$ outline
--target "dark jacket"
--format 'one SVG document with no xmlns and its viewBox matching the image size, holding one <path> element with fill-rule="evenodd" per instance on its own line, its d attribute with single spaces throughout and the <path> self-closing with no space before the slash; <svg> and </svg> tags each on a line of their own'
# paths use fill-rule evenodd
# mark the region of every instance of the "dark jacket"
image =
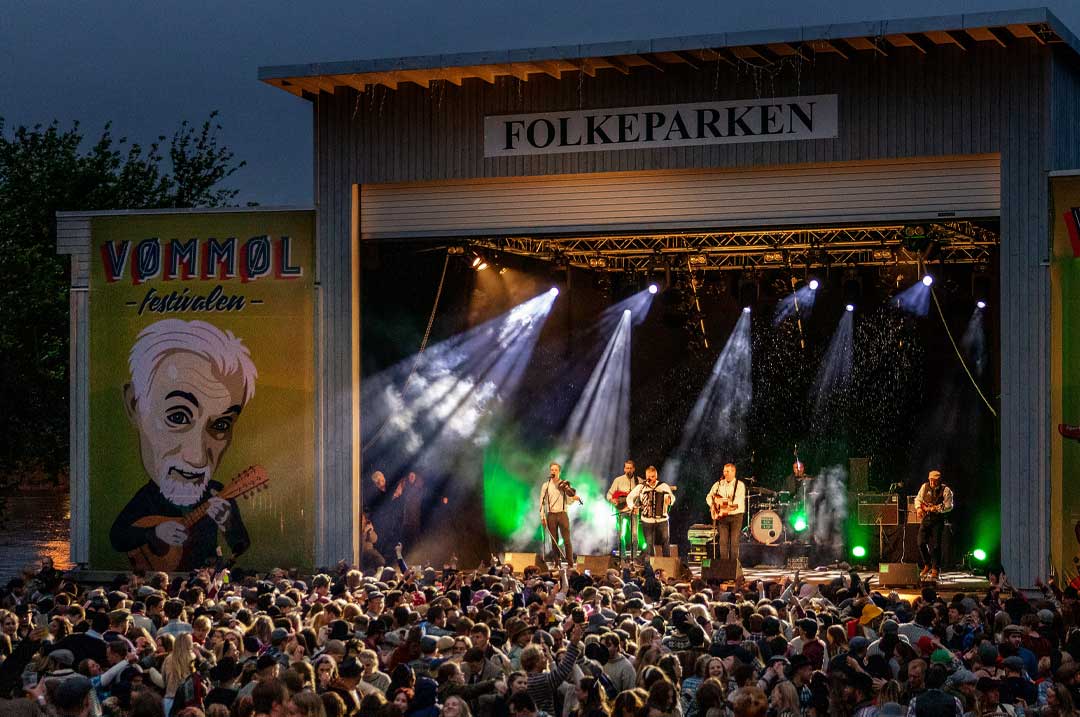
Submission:
<svg viewBox="0 0 1080 717">
<path fill-rule="evenodd" d="M 110 531 L 110 541 L 114 550 L 124 554 L 147 544 L 156 555 L 164 555 L 170 547 L 157 538 L 154 527 L 136 527 L 135 523 L 141 519 L 152 516 L 163 516 L 171 518 L 182 518 L 224 487 L 221 483 L 210 481 L 200 499 L 192 506 L 180 507 L 165 498 L 155 482 L 149 481 L 135 494 L 115 520 Z M 178 570 L 185 571 L 202 567 L 217 560 L 219 525 L 208 515 L 204 515 L 189 531 L 189 536 Z M 231 518 L 225 539 L 234 556 L 238 556 L 250 547 L 250 538 L 241 518 L 236 500 L 230 501 Z"/>
</svg>

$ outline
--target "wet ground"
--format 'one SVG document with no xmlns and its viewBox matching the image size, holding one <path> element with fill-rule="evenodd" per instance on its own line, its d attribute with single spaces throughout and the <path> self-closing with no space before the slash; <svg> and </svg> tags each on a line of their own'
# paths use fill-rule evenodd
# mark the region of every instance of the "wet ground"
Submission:
<svg viewBox="0 0 1080 717">
<path fill-rule="evenodd" d="M 69 518 L 69 497 L 65 494 L 17 494 L 11 495 L 0 495 L 0 583 L 5 583 L 19 572 L 24 565 L 37 563 L 42 557 L 51 556 L 59 569 L 70 567 L 69 544 L 70 529 Z"/>
</svg>

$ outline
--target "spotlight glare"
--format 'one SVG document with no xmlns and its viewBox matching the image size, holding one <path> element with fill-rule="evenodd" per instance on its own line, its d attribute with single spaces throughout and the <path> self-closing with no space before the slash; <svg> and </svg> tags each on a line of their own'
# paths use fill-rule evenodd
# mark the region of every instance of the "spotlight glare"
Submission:
<svg viewBox="0 0 1080 717">
<path fill-rule="evenodd" d="M 978 300 L 976 303 L 977 308 L 980 309 L 984 309 L 987 307 L 987 303 L 983 300 Z"/>
<path fill-rule="evenodd" d="M 864 558 L 867 553 L 866 547 L 859 545 L 857 545 L 852 548 L 852 555 L 857 558 Z"/>
<path fill-rule="evenodd" d="M 476 265 L 476 269 L 478 272 L 481 271 L 486 270 L 489 266 L 487 262 L 483 261 L 481 261 L 477 267 Z"/>
<path fill-rule="evenodd" d="M 798 513 L 792 517 L 792 526 L 795 532 L 801 532 L 807 529 L 808 525 L 807 520 L 805 515 L 801 513 Z"/>
<path fill-rule="evenodd" d="M 477 269 L 480 264 L 482 263 L 482 259 L 478 256 L 474 257 L 474 258 L 471 263 L 471 267 L 475 269 Z"/>
<path fill-rule="evenodd" d="M 560 291 L 558 287 L 553 286 L 549 291 L 553 296 L 557 296 L 558 295 Z"/>
<path fill-rule="evenodd" d="M 631 310 L 629 309 L 624 309 L 623 314 L 624 316 L 628 316 L 631 315 Z"/>
<path fill-rule="evenodd" d="M 819 288 L 820 284 L 817 279 L 811 279 L 808 285 L 811 291 L 815 291 Z"/>
<path fill-rule="evenodd" d="M 658 291 L 658 286 L 655 284 L 651 284 L 648 286 L 648 290 L 650 294 L 656 294 Z"/>
<path fill-rule="evenodd" d="M 854 306 L 854 305 L 849 303 L 845 306 L 845 310 L 848 312 L 853 312 L 855 307 Z"/>
<path fill-rule="evenodd" d="M 923 277 L 921 281 L 922 281 L 923 285 L 928 287 L 931 286 L 934 280 L 931 275 L 928 274 Z"/>
<path fill-rule="evenodd" d="M 742 309 L 743 313 L 748 314 L 751 312 L 751 308 L 748 306 L 747 306 Z"/>
<path fill-rule="evenodd" d="M 976 548 L 976 549 L 972 551 L 972 557 L 976 560 L 981 562 L 987 560 L 987 555 L 986 551 L 980 548 Z"/>
</svg>

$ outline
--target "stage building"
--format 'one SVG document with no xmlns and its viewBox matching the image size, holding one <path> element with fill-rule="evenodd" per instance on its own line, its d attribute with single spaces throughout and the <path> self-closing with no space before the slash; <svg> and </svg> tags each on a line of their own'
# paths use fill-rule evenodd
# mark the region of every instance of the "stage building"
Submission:
<svg viewBox="0 0 1080 717">
<path fill-rule="evenodd" d="M 311 533 L 287 557 L 305 566 L 357 559 L 361 543 L 360 504 L 374 466 L 365 453 L 384 431 L 362 407 L 370 357 L 382 351 L 388 365 L 417 351 L 415 344 L 394 351 L 364 345 L 368 305 L 391 306 L 394 292 L 430 303 L 427 273 L 402 271 L 401 252 L 436 257 L 434 279 L 443 260 L 499 263 L 524 273 L 553 272 L 561 293 L 536 311 L 544 315 L 576 288 L 583 296 L 629 277 L 692 296 L 709 284 L 729 298 L 704 300 L 710 306 L 748 306 L 771 292 L 777 304 L 815 278 L 834 288 L 837 307 L 864 297 L 884 305 L 929 274 L 939 280 L 934 290 L 984 302 L 989 371 L 964 384 L 963 414 L 941 425 L 981 424 L 980 441 L 969 446 L 978 468 L 941 467 L 965 477 L 958 499 L 993 504 L 982 516 L 969 515 L 962 542 L 977 534 L 1018 585 L 1031 585 L 1051 568 L 1073 577 L 1080 492 L 1069 487 L 1080 451 L 1057 435 L 1057 423 L 1080 423 L 1069 322 L 1080 308 L 1080 294 L 1066 220 L 1080 196 L 1067 173 L 1080 167 L 1080 41 L 1046 9 L 563 46 L 259 68 L 259 79 L 311 104 L 315 159 L 315 203 L 311 241 L 280 242 L 300 229 L 283 229 L 273 211 L 218 215 L 243 225 L 226 230 L 210 215 L 174 215 L 168 230 L 146 224 L 99 242 L 94 217 L 66 213 L 58 218 L 60 251 L 72 254 L 73 559 L 93 566 L 91 545 L 103 544 L 110 527 L 97 524 L 95 470 L 93 426 L 88 407 L 99 387 L 86 378 L 100 327 L 88 319 L 95 300 L 89 265 L 101 262 L 100 289 L 142 283 L 137 241 L 150 237 L 207 238 L 206 246 L 162 248 L 160 277 L 183 274 L 176 251 L 209 252 L 209 237 L 265 237 L 251 248 L 218 246 L 202 278 L 255 289 L 275 283 L 297 293 L 277 299 L 310 314 L 310 328 L 282 337 L 290 315 L 233 328 L 300 347 L 309 400 L 295 416 L 310 435 L 311 454 L 297 453 L 298 519 Z M 189 319 L 181 296 L 145 298 L 141 288 L 115 306 Z M 719 333 L 696 313 L 702 332 L 685 340 L 714 359 L 738 315 Z M 959 315 L 958 299 L 942 312 L 935 299 L 921 310 L 929 323 Z M 701 384 L 680 387 L 691 399 L 677 421 L 681 427 Z M 860 470 L 856 452 L 842 460 L 851 480 Z M 283 372 L 270 385 L 285 390 L 296 377 Z M 891 276 L 892 287 L 865 288 L 877 276 Z M 237 269 L 214 271 L 236 251 Z M 916 490 L 926 467 L 904 479 Z M 270 547 L 258 552 L 261 564 L 277 558 Z M 787 292 L 762 287 L 779 276 Z M 277 519 L 296 506 L 272 504 Z M 574 327 L 573 309 L 558 324 Z"/>
</svg>

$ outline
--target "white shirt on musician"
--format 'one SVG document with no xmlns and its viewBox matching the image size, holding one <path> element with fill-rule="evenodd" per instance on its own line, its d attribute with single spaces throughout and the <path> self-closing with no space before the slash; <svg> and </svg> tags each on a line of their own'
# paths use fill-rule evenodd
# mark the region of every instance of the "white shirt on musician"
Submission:
<svg viewBox="0 0 1080 717">
<path fill-rule="evenodd" d="M 640 496 L 645 500 L 649 500 L 653 497 L 650 494 L 655 492 L 666 496 L 666 507 L 664 508 L 662 517 L 648 517 L 642 512 L 640 519 L 642 523 L 648 523 L 652 524 L 664 522 L 668 520 L 668 510 L 675 500 L 674 494 L 671 488 L 668 484 L 659 481 L 656 485 L 651 487 L 645 483 L 639 484 L 632 489 L 627 497 L 627 501 L 629 505 L 635 505 Z"/>
<path fill-rule="evenodd" d="M 606 498 L 610 504 L 615 498 L 615 493 L 624 493 L 627 497 L 636 485 L 641 485 L 641 480 L 639 476 L 633 479 L 626 477 L 625 473 L 614 478 L 606 494 Z M 625 507 L 618 512 L 627 513 L 631 511 L 629 500 L 627 500 Z"/>
<path fill-rule="evenodd" d="M 725 479 L 717 480 L 711 488 L 708 495 L 708 500 L 711 506 L 715 496 L 719 496 L 720 500 L 726 503 L 735 505 L 735 509 L 729 512 L 729 515 L 741 514 L 745 513 L 746 499 L 746 491 L 745 484 L 736 478 L 730 482 Z"/>
</svg>

